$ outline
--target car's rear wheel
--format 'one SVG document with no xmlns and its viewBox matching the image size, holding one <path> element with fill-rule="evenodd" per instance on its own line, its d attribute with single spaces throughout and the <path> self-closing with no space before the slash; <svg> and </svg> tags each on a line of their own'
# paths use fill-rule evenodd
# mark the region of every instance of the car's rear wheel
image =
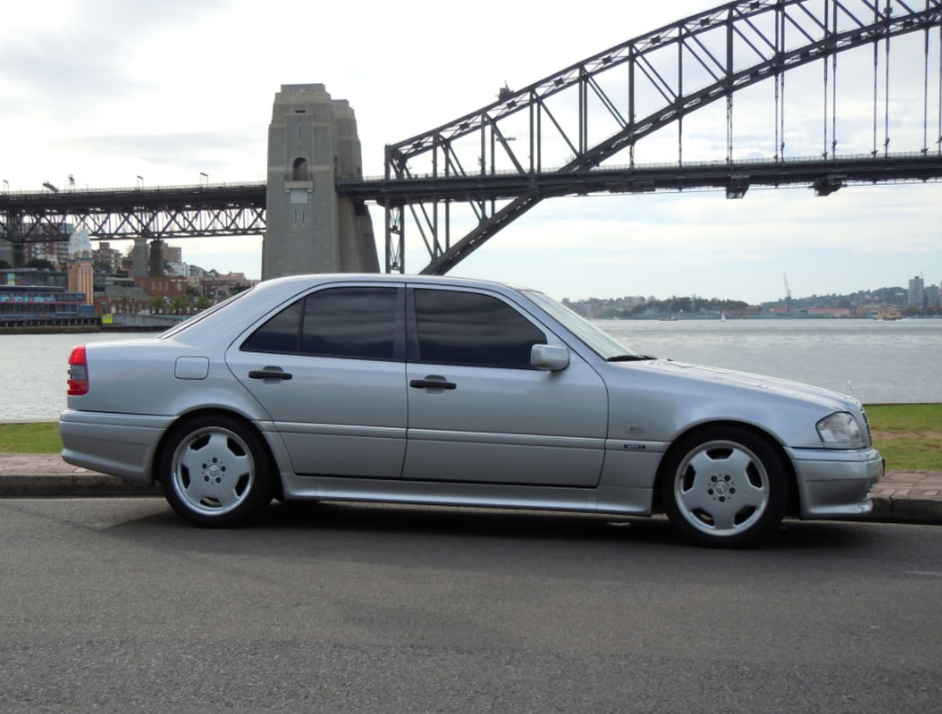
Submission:
<svg viewBox="0 0 942 714">
<path fill-rule="evenodd" d="M 784 515 L 787 498 L 787 476 L 780 456 L 766 439 L 744 428 L 732 426 L 716 426 L 697 432 L 681 440 L 666 460 L 660 485 L 662 503 L 671 523 L 688 538 L 702 545 L 725 547 L 741 546 L 766 536 L 778 526 Z"/>
<path fill-rule="evenodd" d="M 166 499 L 180 516 L 201 526 L 231 526 L 241 524 L 269 504 L 273 494 L 273 471 L 268 451 L 256 432 L 241 421 L 224 415 L 208 415 L 189 420 L 176 427 L 169 437 L 159 460 L 159 476 Z"/>
</svg>

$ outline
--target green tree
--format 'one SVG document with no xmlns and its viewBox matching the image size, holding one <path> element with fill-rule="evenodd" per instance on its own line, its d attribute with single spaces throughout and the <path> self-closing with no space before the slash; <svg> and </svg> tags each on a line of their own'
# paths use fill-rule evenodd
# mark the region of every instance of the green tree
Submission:
<svg viewBox="0 0 942 714">
<path fill-rule="evenodd" d="M 158 314 L 166 308 L 167 302 L 165 298 L 161 296 L 157 296 L 152 298 L 151 303 L 152 310 L 154 314 Z"/>
<path fill-rule="evenodd" d="M 27 263 L 26 267 L 31 268 L 50 270 L 54 270 L 55 268 L 54 264 L 50 261 L 46 259 L 33 259 Z"/>
<path fill-rule="evenodd" d="M 10 269 L 13 267 L 5 260 L 0 260 L 0 269 Z"/>
</svg>

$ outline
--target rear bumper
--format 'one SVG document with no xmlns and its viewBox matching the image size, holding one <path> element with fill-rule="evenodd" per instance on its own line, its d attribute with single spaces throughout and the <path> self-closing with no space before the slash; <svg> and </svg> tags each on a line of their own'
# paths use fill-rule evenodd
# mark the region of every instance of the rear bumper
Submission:
<svg viewBox="0 0 942 714">
<path fill-rule="evenodd" d="M 67 463 L 110 475 L 118 476 L 137 483 L 149 484 L 154 481 L 151 467 L 158 443 L 172 421 L 173 417 L 132 415 L 113 413 L 66 410 L 60 415 L 59 430 L 63 445 L 62 457 Z"/>
<path fill-rule="evenodd" d="M 820 449 L 786 449 L 795 469 L 800 499 L 800 517 L 804 519 L 847 518 L 866 515 L 872 511 L 871 488 L 883 477 L 885 465 L 883 459 L 877 450 L 844 451 Z"/>
</svg>

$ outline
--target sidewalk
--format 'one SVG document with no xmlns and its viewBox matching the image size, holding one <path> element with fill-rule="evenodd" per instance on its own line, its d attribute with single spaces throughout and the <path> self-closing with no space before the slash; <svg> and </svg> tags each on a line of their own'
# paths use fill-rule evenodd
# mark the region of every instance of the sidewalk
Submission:
<svg viewBox="0 0 942 714">
<path fill-rule="evenodd" d="M 148 487 L 131 484 L 121 479 L 78 468 L 65 463 L 58 454 L 0 454 L 0 498 L 152 496 L 161 494 L 159 486 Z M 874 489 L 874 510 L 869 519 L 876 521 L 937 524 L 942 526 L 942 471 L 888 471 L 885 477 Z"/>
</svg>

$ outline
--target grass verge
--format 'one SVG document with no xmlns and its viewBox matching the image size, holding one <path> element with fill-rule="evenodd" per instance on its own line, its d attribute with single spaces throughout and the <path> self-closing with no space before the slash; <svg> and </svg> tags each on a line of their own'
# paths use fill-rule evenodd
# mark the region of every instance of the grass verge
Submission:
<svg viewBox="0 0 942 714">
<path fill-rule="evenodd" d="M 57 423 L 35 423 L 31 424 L 0 424 L 0 453 L 58 453 L 62 448 Z"/>
<path fill-rule="evenodd" d="M 922 405 L 888 405 L 866 407 L 873 434 L 874 444 L 886 460 L 888 469 L 907 470 L 942 470 L 942 404 L 926 404 Z"/>
<path fill-rule="evenodd" d="M 876 447 L 886 459 L 888 469 L 903 470 L 942 470 L 942 404 L 921 405 L 891 405 L 871 406 L 867 408 Z M 0 453 L 58 453 L 62 447 L 56 423 L 0 425 Z"/>
</svg>

